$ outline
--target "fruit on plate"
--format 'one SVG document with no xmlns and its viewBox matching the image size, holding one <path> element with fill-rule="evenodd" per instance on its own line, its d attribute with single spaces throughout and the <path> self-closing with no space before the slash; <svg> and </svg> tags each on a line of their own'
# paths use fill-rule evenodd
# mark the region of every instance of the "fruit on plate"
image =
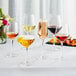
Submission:
<svg viewBox="0 0 76 76">
<path fill-rule="evenodd" d="M 72 40 L 71 39 L 67 39 L 64 43 L 68 44 L 66 45 L 71 45 Z"/>
<path fill-rule="evenodd" d="M 73 39 L 71 43 L 72 46 L 75 46 L 76 44 L 76 39 Z"/>
<path fill-rule="evenodd" d="M 55 38 L 51 38 L 49 41 L 49 43 L 59 43 L 59 40 L 57 38 L 53 39 Z"/>
<path fill-rule="evenodd" d="M 72 39 L 69 39 L 64 42 L 68 45 L 70 45 L 75 46 L 76 44 L 76 39 L 70 40 Z"/>
<path fill-rule="evenodd" d="M 76 46 L 76 39 L 70 39 L 72 38 L 68 39 L 65 41 L 63 42 L 67 45 Z M 51 38 L 49 41 L 49 43 L 55 43 L 53 42 L 57 43 L 61 43 L 60 42 L 57 38 L 53 39 L 55 38 Z"/>
</svg>

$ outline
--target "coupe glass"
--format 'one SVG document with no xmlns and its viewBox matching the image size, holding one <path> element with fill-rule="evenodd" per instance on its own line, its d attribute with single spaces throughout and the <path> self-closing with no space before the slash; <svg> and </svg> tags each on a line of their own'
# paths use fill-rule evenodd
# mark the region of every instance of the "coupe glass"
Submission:
<svg viewBox="0 0 76 76">
<path fill-rule="evenodd" d="M 42 46 L 44 42 L 44 40 L 48 35 L 47 25 L 47 21 L 45 20 L 41 20 L 38 25 L 38 34 L 42 41 Z"/>
<path fill-rule="evenodd" d="M 17 40 L 25 49 L 26 47 L 26 57 L 25 62 L 22 62 L 28 66 L 29 65 L 30 65 L 28 58 L 28 50 L 29 46 L 33 43 L 35 39 L 33 35 L 21 35 L 23 36 L 19 36 Z"/>
<path fill-rule="evenodd" d="M 11 50 L 13 51 L 13 45 L 14 39 L 18 36 L 19 32 L 19 26 L 17 22 L 12 22 L 8 27 L 7 25 L 7 30 L 6 34 L 7 36 L 11 41 L 12 46 Z M 13 55 L 11 54 L 7 54 L 11 56 Z"/>
<path fill-rule="evenodd" d="M 65 40 L 67 40 L 70 35 L 69 34 L 69 25 L 65 24 L 67 25 L 63 25 L 61 30 L 60 31 L 56 36 L 57 40 L 58 38 L 61 44 L 61 47 L 63 47 L 63 44 Z M 61 58 L 63 58 L 63 51 L 62 49 L 62 54 Z"/>
<path fill-rule="evenodd" d="M 36 26 L 34 16 L 33 14 L 25 14 L 24 16 L 23 29 L 27 34 L 29 34 L 34 30 Z"/>
</svg>

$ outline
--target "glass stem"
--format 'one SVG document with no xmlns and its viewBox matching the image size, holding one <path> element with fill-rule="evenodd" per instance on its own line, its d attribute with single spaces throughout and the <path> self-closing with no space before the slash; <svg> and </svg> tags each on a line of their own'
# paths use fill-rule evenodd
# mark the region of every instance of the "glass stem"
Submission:
<svg viewBox="0 0 76 76">
<path fill-rule="evenodd" d="M 26 48 L 26 65 L 28 65 L 28 48 Z"/>
<path fill-rule="evenodd" d="M 12 43 L 12 48 L 13 46 L 13 40 L 11 41 Z"/>
<path fill-rule="evenodd" d="M 53 36 L 54 41 L 53 46 L 55 46 L 55 33 Z"/>
<path fill-rule="evenodd" d="M 44 43 L 44 40 L 42 40 L 42 47 Z"/>
<path fill-rule="evenodd" d="M 61 47 L 63 47 L 63 42 L 61 42 Z"/>
<path fill-rule="evenodd" d="M 61 46 L 62 52 L 61 58 L 63 59 L 63 42 L 61 42 Z"/>
<path fill-rule="evenodd" d="M 25 33 L 28 35 L 30 35 L 30 32 Z"/>
<path fill-rule="evenodd" d="M 12 45 L 11 46 L 11 53 L 13 50 L 13 40 L 11 40 Z"/>
</svg>

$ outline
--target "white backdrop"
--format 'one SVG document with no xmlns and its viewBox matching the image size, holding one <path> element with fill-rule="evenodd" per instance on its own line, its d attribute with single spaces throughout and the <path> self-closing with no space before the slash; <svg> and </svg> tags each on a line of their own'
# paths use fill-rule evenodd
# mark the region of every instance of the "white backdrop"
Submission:
<svg viewBox="0 0 76 76">
<path fill-rule="evenodd" d="M 76 20 L 75 22 L 76 18 L 76 0 L 5 0 L 7 1 L 3 0 L 0 0 L 0 8 L 1 6 L 7 15 L 8 13 L 13 17 L 17 20 L 15 21 L 18 21 L 20 26 L 20 32 L 22 32 L 21 27 L 24 13 L 29 13 L 29 12 L 34 14 L 35 15 L 36 23 L 37 24 L 39 19 L 43 17 L 46 18 L 50 17 L 49 16 L 49 14 L 55 13 L 61 15 L 63 19 L 63 23 L 65 24 L 69 24 L 70 30 L 70 35 L 71 33 L 72 37 L 76 37 Z"/>
<path fill-rule="evenodd" d="M 64 19 L 64 23 L 68 23 L 70 27 L 70 34 L 73 35 L 71 36 L 76 38 L 76 0 L 62 0 L 64 1 L 63 4 L 64 2 L 63 10 L 64 8 L 63 15 Z"/>
</svg>

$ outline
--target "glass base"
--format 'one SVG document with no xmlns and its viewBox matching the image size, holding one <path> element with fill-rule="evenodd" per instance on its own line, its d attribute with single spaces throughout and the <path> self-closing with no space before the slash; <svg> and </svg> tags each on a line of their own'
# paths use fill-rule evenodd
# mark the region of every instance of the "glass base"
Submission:
<svg viewBox="0 0 76 76">
<path fill-rule="evenodd" d="M 18 64 L 18 67 L 22 67 L 20 68 L 25 67 L 29 66 L 29 67 L 36 63 L 38 60 L 38 58 L 34 57 L 30 57 L 32 56 L 28 57 L 27 59 L 21 58 Z"/>
</svg>

